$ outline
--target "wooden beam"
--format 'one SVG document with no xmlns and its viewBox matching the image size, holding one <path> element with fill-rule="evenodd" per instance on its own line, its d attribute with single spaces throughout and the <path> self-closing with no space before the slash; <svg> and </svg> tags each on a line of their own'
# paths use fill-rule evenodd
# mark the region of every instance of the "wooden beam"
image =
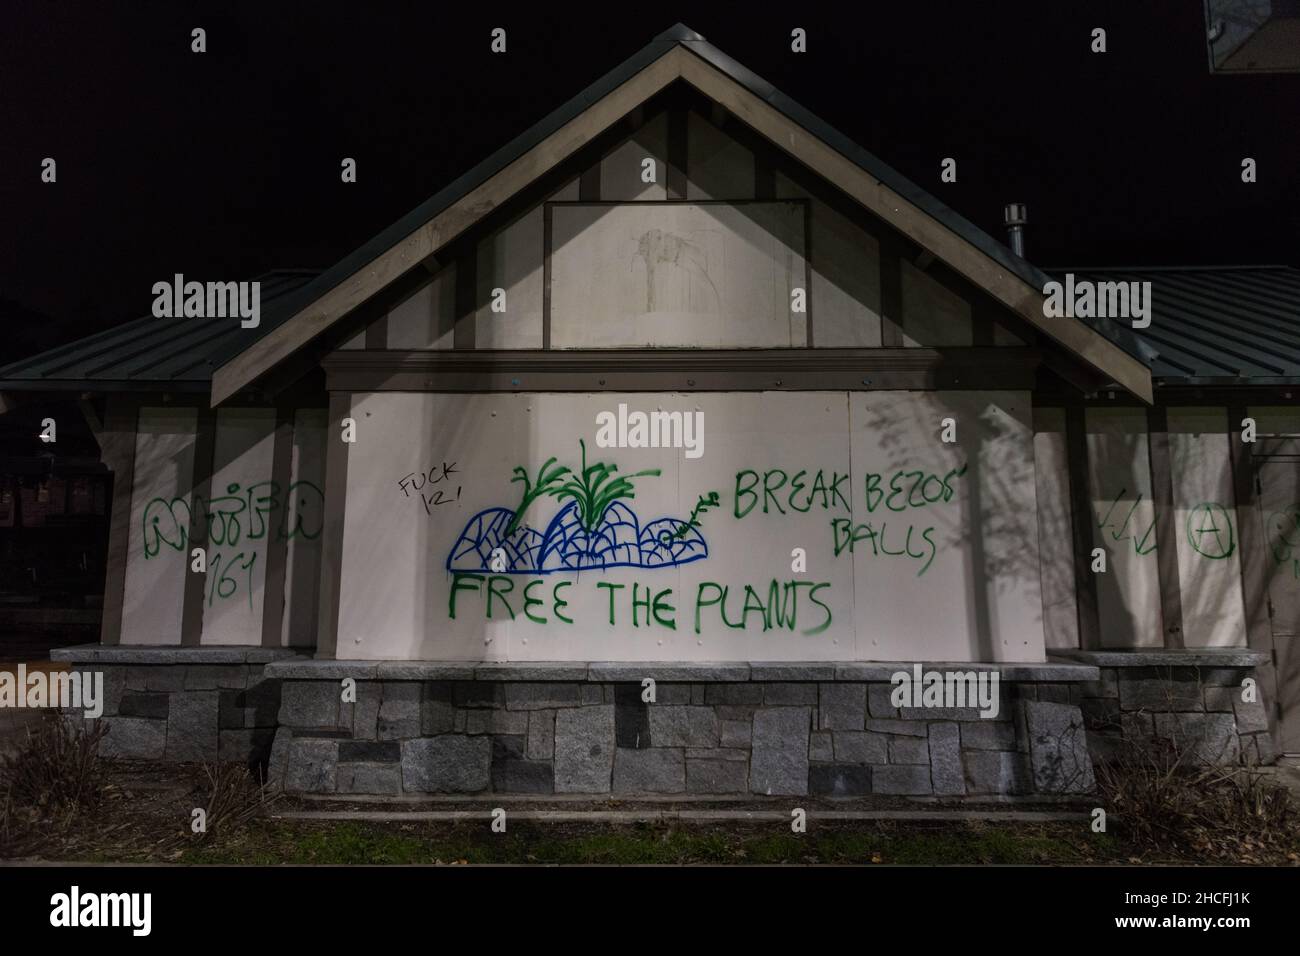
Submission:
<svg viewBox="0 0 1300 956">
<path fill-rule="evenodd" d="M 285 603 L 288 548 L 288 536 L 279 532 L 288 527 L 288 518 L 292 511 L 290 492 L 294 430 L 294 409 L 290 406 L 282 405 L 277 408 L 273 444 L 271 477 L 280 514 L 270 522 L 275 526 L 268 528 L 263 594 L 262 647 L 281 647 L 284 615 L 288 612 Z"/>
<path fill-rule="evenodd" d="M 900 348 L 904 346 L 903 323 L 902 268 L 902 259 L 898 245 L 888 237 L 880 237 L 881 330 L 882 348 Z"/>
<path fill-rule="evenodd" d="M 581 173 L 579 179 L 579 200 L 594 202 L 601 201 L 601 163 L 596 161 Z"/>
<path fill-rule="evenodd" d="M 477 244 L 468 244 L 457 259 L 455 274 L 454 305 L 453 348 L 459 350 L 471 350 L 475 349 L 476 333 L 477 299 Z"/>
<path fill-rule="evenodd" d="M 120 644 L 126 571 L 129 555 L 134 469 L 139 408 L 134 397 L 114 394 L 107 397 L 104 431 L 98 437 L 103 462 L 113 472 L 113 495 L 111 505 L 100 641 L 105 645 Z"/>
<path fill-rule="evenodd" d="M 493 350 L 337 351 L 323 360 L 329 391 L 579 391 L 588 392 L 662 390 L 675 391 L 857 390 L 906 389 L 1032 389 L 1039 358 L 1036 350 L 1019 348 L 790 349 L 756 350 L 656 349 L 646 350 Z"/>
<path fill-rule="evenodd" d="M 386 312 L 366 325 L 364 344 L 367 350 L 382 350 L 387 348 L 388 325 Z"/>
<path fill-rule="evenodd" d="M 1066 409 L 1066 444 L 1069 485 L 1079 647 L 1084 650 L 1095 650 L 1101 647 L 1098 593 L 1096 579 L 1091 567 L 1094 543 L 1093 530 L 1095 522 L 1093 515 L 1089 488 L 1085 409 L 1078 404 Z"/>
<path fill-rule="evenodd" d="M 339 609 L 342 580 L 343 535 L 346 504 L 348 459 L 350 445 L 342 440 L 342 421 L 351 415 L 352 395 L 346 392 L 331 391 L 326 440 L 326 462 L 323 527 L 321 532 L 319 609 L 317 625 L 316 658 L 334 659 L 337 654 Z"/>
<path fill-rule="evenodd" d="M 1183 620 L 1181 604 L 1181 588 L 1177 549 L 1177 517 L 1173 489 L 1171 455 L 1169 443 L 1166 409 L 1162 406 L 1153 406 L 1147 410 L 1149 462 L 1155 517 L 1157 567 L 1160 591 L 1164 646 L 1170 649 L 1184 648 Z"/>
<path fill-rule="evenodd" d="M 666 195 L 669 200 L 686 200 L 688 191 L 688 117 L 685 109 L 674 107 L 667 111 L 667 145 Z"/>
<path fill-rule="evenodd" d="M 1242 440 L 1242 421 L 1249 413 L 1246 405 L 1234 405 L 1227 409 L 1227 426 L 1235 501 L 1247 643 L 1252 649 L 1271 652 L 1273 645 L 1272 628 L 1268 613 L 1268 580 L 1267 551 L 1259 512 L 1258 489 L 1251 447 Z"/>
<path fill-rule="evenodd" d="M 199 646 L 201 641 L 208 576 L 217 572 L 209 567 L 207 575 L 191 571 L 191 550 L 197 547 L 204 548 L 209 563 L 212 557 L 208 544 L 207 509 L 199 506 L 200 501 L 211 501 L 211 481 L 214 469 L 217 411 L 209 408 L 198 408 L 190 493 L 188 544 L 183 554 L 184 579 L 181 642 L 182 646 Z"/>
</svg>

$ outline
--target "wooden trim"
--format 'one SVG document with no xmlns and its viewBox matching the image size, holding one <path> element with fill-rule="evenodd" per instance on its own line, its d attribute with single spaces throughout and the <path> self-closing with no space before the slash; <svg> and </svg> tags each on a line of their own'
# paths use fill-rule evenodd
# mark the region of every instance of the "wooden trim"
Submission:
<svg viewBox="0 0 1300 956">
<path fill-rule="evenodd" d="M 754 161 L 754 195 L 756 200 L 776 200 L 776 170 L 774 165 L 771 161 L 767 150 L 757 149 L 752 150 Z"/>
<path fill-rule="evenodd" d="M 98 409 L 88 395 L 82 395 L 78 401 L 78 406 L 87 424 L 96 440 L 100 439 L 105 427 L 105 423 Z"/>
<path fill-rule="evenodd" d="M 356 350 L 334 352 L 322 362 L 330 391 L 435 391 L 462 392 L 575 391 L 588 392 L 657 390 L 694 391 L 973 389 L 1033 389 L 1039 357 L 1037 350 L 1022 348 L 972 348 L 816 349 L 791 348 L 736 350 L 479 350 L 472 352 L 437 350 L 375 352 Z"/>
<path fill-rule="evenodd" d="M 475 348 L 477 307 L 477 244 L 470 243 L 456 260 L 454 298 L 453 348 L 459 350 L 471 350 Z"/>
<path fill-rule="evenodd" d="M 1070 504 L 1079 646 L 1083 650 L 1095 650 L 1101 648 L 1099 608 L 1097 582 L 1091 569 L 1094 525 L 1088 479 L 1088 459 L 1085 412 L 1084 407 L 1075 405 L 1066 409 L 1067 468 L 1069 476 Z"/>
<path fill-rule="evenodd" d="M 598 160 L 580 174 L 579 181 L 578 198 L 582 201 L 599 201 L 601 197 L 601 162 Z"/>
<path fill-rule="evenodd" d="M 1181 589 L 1177 547 L 1177 513 L 1175 507 L 1166 409 L 1162 407 L 1151 407 L 1147 411 L 1149 465 L 1155 514 L 1156 552 L 1162 616 L 1164 646 L 1169 649 L 1182 649 L 1185 645 L 1181 599 Z"/>
<path fill-rule="evenodd" d="M 316 651 L 316 658 L 333 659 L 337 656 L 338 628 L 341 589 L 344 523 L 346 503 L 349 444 L 342 441 L 342 421 L 351 415 L 352 395 L 348 392 L 331 391 L 326 440 L 326 464 L 323 523 L 320 553 L 320 583 Z"/>
<path fill-rule="evenodd" d="M 386 310 L 382 315 L 372 321 L 366 326 L 364 343 L 366 349 L 373 350 L 387 349 L 388 329 L 388 314 Z"/>
<path fill-rule="evenodd" d="M 984 296 L 978 294 L 975 299 L 970 301 L 972 329 L 972 345 L 976 347 L 994 347 L 996 343 L 994 330 L 996 322 L 994 311 Z"/>
<path fill-rule="evenodd" d="M 543 208 L 543 291 L 542 326 L 542 349 L 551 349 L 552 325 L 552 256 L 553 234 L 553 208 L 551 203 L 544 203 Z"/>
<path fill-rule="evenodd" d="M 900 348 L 904 346 L 903 326 L 902 269 L 900 251 L 897 245 L 887 237 L 881 237 L 879 241 L 881 298 L 880 318 L 881 324 L 881 344 L 883 348 Z"/>
<path fill-rule="evenodd" d="M 205 601 L 209 575 L 214 572 L 210 565 L 206 574 L 197 574 L 190 569 L 192 548 L 203 547 L 209 562 L 207 524 L 203 510 L 195 506 L 200 498 L 206 501 L 211 500 L 211 482 L 214 466 L 217 420 L 217 411 L 209 408 L 199 408 L 196 427 L 192 478 L 190 486 L 190 520 L 187 545 L 183 554 L 185 580 L 183 594 L 181 641 L 182 646 L 199 646 L 201 642 Z"/>
<path fill-rule="evenodd" d="M 107 553 L 100 642 L 105 645 L 118 645 L 121 641 L 121 635 L 126 571 L 129 560 L 130 535 L 132 520 L 132 498 L 139 406 L 134 398 L 114 394 L 107 397 L 104 430 L 97 435 L 103 461 L 113 474 L 113 492 Z"/>
<path fill-rule="evenodd" d="M 291 478 L 295 415 L 294 408 L 280 405 L 277 409 L 273 446 L 271 479 L 277 491 L 280 514 L 275 529 L 268 529 L 265 574 L 263 593 L 262 646 L 278 648 L 282 643 L 283 622 L 286 611 L 285 590 L 289 539 L 279 533 L 279 529 L 287 526 L 287 517 L 292 506 L 289 496 Z"/>
<path fill-rule="evenodd" d="M 1259 510 L 1254 460 L 1250 449 L 1242 439 L 1241 422 L 1249 414 L 1246 405 L 1234 405 L 1227 409 L 1227 431 L 1234 489 L 1247 643 L 1250 648 L 1271 653 L 1273 646 L 1272 629 L 1268 614 L 1268 574 L 1266 548 Z"/>
<path fill-rule="evenodd" d="M 672 108 L 667 111 L 667 146 L 666 194 L 668 199 L 685 200 L 688 196 L 688 121 L 687 110 L 680 108 Z"/>
<path fill-rule="evenodd" d="M 806 347 L 811 348 L 815 346 L 814 309 L 812 290 L 812 278 L 813 234 L 812 225 L 813 205 L 811 201 L 805 200 L 805 205 L 803 218 L 804 232 L 804 246 L 803 255 L 804 265 L 805 321 L 806 330 L 805 343 Z"/>
</svg>

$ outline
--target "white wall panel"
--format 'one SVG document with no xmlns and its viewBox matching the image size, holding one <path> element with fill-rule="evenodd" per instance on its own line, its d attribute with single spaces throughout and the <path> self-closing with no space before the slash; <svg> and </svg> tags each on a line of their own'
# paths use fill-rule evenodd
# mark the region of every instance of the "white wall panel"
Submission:
<svg viewBox="0 0 1300 956">
<path fill-rule="evenodd" d="M 1189 647 L 1245 646 L 1246 642 L 1240 556 L 1240 539 L 1226 429 L 1227 416 L 1223 408 L 1170 408 L 1168 421 L 1184 643 Z"/>
<path fill-rule="evenodd" d="M 1093 541 L 1107 552 L 1107 572 L 1096 574 L 1102 646 L 1106 647 L 1163 646 L 1163 630 L 1157 562 L 1155 520 L 1145 411 L 1137 408 L 1089 409 L 1086 418 L 1090 494 L 1097 525 L 1092 530 Z"/>
<path fill-rule="evenodd" d="M 278 533 L 280 493 L 271 480 L 275 419 L 274 409 L 224 408 L 217 412 L 213 474 L 207 506 L 208 523 L 207 570 L 203 600 L 202 644 L 218 645 L 261 645 L 263 601 L 268 546 Z"/>
<path fill-rule="evenodd" d="M 366 659 L 554 660 L 1043 659 L 1033 472 L 1027 396 L 1011 393 L 877 393 L 865 396 L 830 393 L 524 395 L 370 394 L 355 397 L 359 442 L 350 450 L 338 654 Z M 502 537 L 524 489 L 517 467 L 534 483 L 544 462 L 581 471 L 580 440 L 586 443 L 587 465 L 616 464 L 619 476 L 658 470 L 632 479 L 632 496 L 619 499 L 590 537 L 581 531 L 563 499 L 542 495 L 524 511 L 520 530 Z M 671 447 L 596 447 L 597 414 L 627 411 L 703 413 L 704 439 L 700 458 Z M 961 439 L 955 448 L 939 443 L 938 420 L 955 415 Z M 596 559 L 581 544 L 602 539 L 614 543 Z M 493 571 L 490 553 L 499 546 L 508 563 Z M 668 552 L 654 546 L 655 532 L 668 532 Z M 807 567 L 793 569 L 794 549 L 803 549 Z M 883 485 L 868 486 L 866 472 L 879 472 Z M 861 525 L 872 523 L 875 539 L 864 537 Z M 945 475 L 953 491 L 940 502 Z M 715 493 L 717 506 L 698 508 Z"/>
<path fill-rule="evenodd" d="M 791 289 L 805 286 L 803 204 L 791 202 L 697 205 L 554 206 L 551 307 L 552 343 L 556 348 L 648 347 L 785 347 L 806 345 L 805 315 L 791 311 Z"/>
<path fill-rule="evenodd" d="M 136 446 L 122 624 L 122 644 L 180 644 L 185 580 L 189 565 L 188 550 L 189 513 L 197 414 L 193 408 L 140 408 Z"/>
</svg>

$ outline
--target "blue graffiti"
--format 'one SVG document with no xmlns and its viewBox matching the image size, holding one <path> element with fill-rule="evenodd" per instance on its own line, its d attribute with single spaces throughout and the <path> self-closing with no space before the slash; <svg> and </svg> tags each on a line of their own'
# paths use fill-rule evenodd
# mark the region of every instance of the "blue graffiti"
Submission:
<svg viewBox="0 0 1300 956">
<path fill-rule="evenodd" d="M 642 526 L 637 515 L 620 500 L 609 504 L 594 531 L 584 528 L 576 502 L 571 502 L 553 518 L 544 533 L 523 525 L 506 534 L 516 511 L 502 507 L 488 508 L 472 517 L 452 547 L 446 563 L 447 571 L 542 575 L 551 573 L 622 567 L 651 568 L 673 567 L 708 557 L 708 545 L 697 529 L 679 518 L 660 517 Z M 499 552 L 495 568 L 492 555 Z"/>
</svg>

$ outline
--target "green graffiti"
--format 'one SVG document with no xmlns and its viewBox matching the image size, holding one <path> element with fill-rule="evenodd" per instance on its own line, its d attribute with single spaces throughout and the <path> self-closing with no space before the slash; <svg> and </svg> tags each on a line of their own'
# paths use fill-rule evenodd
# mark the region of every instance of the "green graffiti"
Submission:
<svg viewBox="0 0 1300 956">
<path fill-rule="evenodd" d="M 853 553 L 857 542 L 868 541 L 873 556 L 905 557 L 923 562 L 917 572 L 918 577 L 923 575 L 931 565 L 937 555 L 937 546 L 932 536 L 935 526 L 927 526 L 917 534 L 917 525 L 908 524 L 905 531 L 898 531 L 891 537 L 896 545 L 899 537 L 905 538 L 902 549 L 891 549 L 886 545 L 891 538 L 889 531 L 889 522 L 881 522 L 877 531 L 870 522 L 854 525 L 849 519 L 835 518 L 831 521 L 835 557 L 845 550 Z M 912 550 L 915 539 L 916 551 Z"/>
<path fill-rule="evenodd" d="M 699 516 L 711 508 L 719 507 L 720 497 L 718 491 L 712 491 L 705 495 L 700 495 L 695 506 L 692 511 L 686 524 L 677 530 L 671 537 L 676 538 L 685 538 L 689 533 L 691 529 L 700 527 Z"/>
<path fill-rule="evenodd" d="M 231 570 L 244 572 L 243 580 L 248 598 L 249 610 L 253 609 L 253 590 L 252 586 L 253 570 L 257 560 L 257 553 L 247 554 L 241 551 L 233 556 L 223 564 L 223 556 L 219 551 L 213 554 L 208 567 L 207 575 L 211 583 L 208 589 L 208 606 L 212 606 L 214 599 L 218 597 L 225 599 L 232 597 L 238 590 L 240 581 L 230 575 Z"/>
<path fill-rule="evenodd" d="M 559 481 L 571 470 L 566 466 L 551 467 L 558 460 L 552 456 L 539 468 L 536 482 L 531 481 L 526 469 L 517 465 L 513 470 L 514 476 L 510 482 L 523 482 L 524 490 L 520 503 L 504 532 L 503 537 L 508 539 L 518 527 L 526 510 L 537 498 L 547 495 L 555 495 L 559 490 Z"/>
<path fill-rule="evenodd" d="M 1270 512 L 1267 521 L 1267 528 L 1270 540 L 1269 545 L 1272 556 L 1278 565 L 1290 565 L 1295 578 L 1300 580 L 1300 506 L 1294 506 L 1288 510 Z"/>
<path fill-rule="evenodd" d="M 164 546 L 183 554 L 189 550 L 191 524 L 196 518 L 206 526 L 206 547 L 229 549 L 235 553 L 212 551 L 207 560 L 207 605 L 236 596 L 243 584 L 250 610 L 253 606 L 253 576 L 258 554 L 246 547 L 269 537 L 274 527 L 277 541 L 318 539 L 323 523 L 323 496 L 318 486 L 302 479 L 289 485 L 282 500 L 278 482 L 270 481 L 257 482 L 242 490 L 238 482 L 227 484 L 224 495 L 207 499 L 195 494 L 193 507 L 184 497 L 156 497 L 146 504 L 143 515 L 143 553 L 146 561 L 158 556 Z"/>
<path fill-rule="evenodd" d="M 1139 537 L 1135 537 L 1138 530 L 1128 528 L 1137 508 L 1145 497 L 1139 492 L 1118 526 L 1113 526 L 1111 522 L 1116 508 L 1127 493 L 1127 488 L 1121 488 L 1097 526 L 1099 530 L 1109 533 L 1114 541 L 1132 540 L 1135 553 L 1140 556 L 1155 552 L 1156 543 L 1153 539 L 1155 528 L 1154 518 Z"/>
<path fill-rule="evenodd" d="M 956 493 L 955 480 L 964 476 L 969 468 L 966 462 L 942 475 L 921 470 L 900 470 L 894 473 L 888 485 L 888 494 L 881 484 L 885 475 L 867 472 L 864 479 L 867 511 L 873 514 L 882 504 L 886 510 L 898 513 L 911 509 L 922 509 L 934 504 L 951 502 Z"/>
<path fill-rule="evenodd" d="M 235 546 L 244 538 L 254 541 L 266 538 L 272 523 L 272 516 L 278 513 L 277 540 L 289 540 L 300 537 L 311 541 L 320 536 L 323 522 L 323 495 L 319 487 L 309 481 L 301 480 L 289 485 L 284 501 L 279 497 L 279 484 L 271 480 L 249 485 L 241 494 L 239 482 L 228 484 L 225 496 L 206 499 L 195 494 L 193 510 L 185 497 L 156 497 L 146 504 L 143 514 L 143 551 L 146 559 L 157 556 L 164 545 L 178 552 L 187 551 L 190 527 L 195 511 L 206 526 L 208 545 Z"/>
<path fill-rule="evenodd" d="M 810 486 L 806 479 L 808 470 L 801 470 L 791 477 L 784 469 L 770 469 L 761 475 L 753 469 L 744 469 L 736 473 L 733 512 L 736 519 L 745 518 L 762 500 L 762 514 L 768 514 L 773 510 L 782 515 L 788 514 L 781 504 L 782 499 L 792 512 L 806 513 L 819 504 L 824 511 L 839 507 L 851 512 L 851 506 L 842 489 L 851 476 L 833 470 L 828 484 L 824 471 L 818 470 Z M 784 495 L 777 494 L 788 487 Z M 756 490 L 761 483 L 761 494 Z"/>
<path fill-rule="evenodd" d="M 484 597 L 484 613 L 486 619 L 494 619 L 494 608 L 499 601 L 511 621 L 516 619 L 514 608 L 506 597 L 515 591 L 515 579 L 507 575 L 482 575 L 470 572 L 453 572 L 448 600 L 448 618 L 457 619 L 458 597 L 461 591 L 476 593 Z M 534 607 L 546 607 L 545 599 L 535 597 L 530 593 L 535 585 L 546 585 L 544 580 L 533 580 L 523 587 L 523 614 L 530 621 L 540 624 L 548 624 L 548 619 L 533 612 Z M 572 581 L 556 581 L 551 588 L 550 609 L 552 618 L 567 624 L 572 624 L 574 620 L 561 612 L 570 602 L 560 596 L 561 590 L 572 585 Z"/>
<path fill-rule="evenodd" d="M 800 588 L 807 588 L 806 598 L 822 609 L 824 617 L 818 624 L 800 631 L 805 635 L 815 635 L 824 632 L 832 622 L 832 613 L 829 607 L 816 597 L 818 591 L 831 586 L 830 582 L 780 581 L 773 579 L 767 587 L 767 603 L 763 601 L 759 588 L 745 583 L 738 613 L 734 618 L 728 615 L 729 606 L 734 609 L 732 586 L 711 582 L 700 582 L 697 588 L 694 621 L 695 634 L 701 633 L 702 616 L 706 608 L 717 608 L 719 619 L 723 625 L 731 629 L 747 630 L 752 616 L 762 623 L 762 631 L 780 628 L 795 631 L 801 597 Z"/>
<path fill-rule="evenodd" d="M 531 481 L 525 467 L 514 467 L 511 482 L 523 482 L 524 490 L 521 500 L 506 528 L 505 537 L 509 537 L 518 527 L 527 508 L 538 498 L 549 495 L 561 500 L 570 499 L 575 502 L 580 526 L 590 534 L 599 528 L 607 510 L 616 500 L 635 498 L 631 479 L 661 475 L 660 469 L 649 469 L 627 475 L 617 475 L 619 466 L 600 462 L 587 466 L 585 442 L 579 438 L 581 471 L 573 471 L 566 466 L 558 466 L 554 457 L 548 459 L 540 468 L 535 481 Z"/>
<path fill-rule="evenodd" d="M 1185 525 L 1187 538 L 1194 551 L 1201 556 L 1214 560 L 1226 559 L 1235 552 L 1235 537 L 1232 522 L 1228 513 L 1221 505 L 1211 502 L 1204 502 L 1195 506 L 1189 513 Z"/>
</svg>

